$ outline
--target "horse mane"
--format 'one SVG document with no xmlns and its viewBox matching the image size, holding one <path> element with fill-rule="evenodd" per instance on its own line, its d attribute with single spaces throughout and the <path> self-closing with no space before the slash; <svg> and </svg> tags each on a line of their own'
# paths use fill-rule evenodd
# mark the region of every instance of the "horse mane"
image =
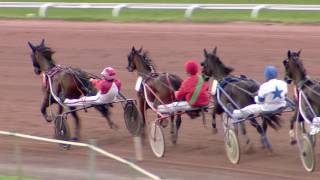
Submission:
<svg viewBox="0 0 320 180">
<path fill-rule="evenodd" d="M 150 57 L 150 56 L 148 51 L 142 51 L 144 52 L 140 55 L 144 58 L 142 58 L 143 64 L 145 64 L 149 69 L 150 67 L 150 70 L 155 72 L 155 66 L 151 58 Z"/>
<path fill-rule="evenodd" d="M 39 53 L 47 59 L 50 63 L 54 65 L 55 63 L 55 62 L 52 58 L 52 54 L 54 54 L 54 52 L 50 47 L 42 46 L 38 46 L 36 49 Z"/>
<path fill-rule="evenodd" d="M 226 66 L 220 59 L 219 57 L 214 54 L 212 54 L 212 56 L 211 60 L 214 60 L 214 65 L 215 63 L 214 67 L 220 68 L 217 70 L 223 74 L 223 75 L 227 76 L 235 70 L 231 67 Z"/>
</svg>

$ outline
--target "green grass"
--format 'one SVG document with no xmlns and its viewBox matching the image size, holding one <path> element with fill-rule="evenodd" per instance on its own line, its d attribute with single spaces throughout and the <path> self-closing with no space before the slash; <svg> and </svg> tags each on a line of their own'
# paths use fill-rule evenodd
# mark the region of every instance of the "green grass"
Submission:
<svg viewBox="0 0 320 180">
<path fill-rule="evenodd" d="M 49 9 L 47 19 L 59 19 L 77 21 L 101 21 L 124 22 L 184 22 L 207 23 L 227 22 L 234 21 L 268 22 L 297 23 L 320 23 L 320 12 L 276 12 L 262 11 L 257 19 L 252 19 L 250 16 L 251 11 L 228 11 L 218 10 L 206 11 L 198 10 L 194 11 L 192 18 L 188 19 L 184 18 L 184 11 L 172 10 L 163 11 L 159 10 L 130 10 L 126 9 L 122 11 L 119 17 L 112 17 L 112 10 L 94 9 Z M 291 3 L 320 4 L 320 0 L 307 0 L 303 1 L 295 0 L 210 0 L 175 0 L 174 3 L 254 3 Z M 37 16 L 38 12 L 38 9 L 0 9 L 0 18 L 5 19 L 42 19 Z M 110 0 L 62 0 L 68 2 L 156 2 L 160 3 L 169 2 L 174 2 L 167 0 Z M 59 0 L 42 0 L 45 1 L 61 1 Z M 17 1 L 30 1 L 28 0 L 14 0 Z"/>
<path fill-rule="evenodd" d="M 47 19 L 60 19 L 76 21 L 101 21 L 124 22 L 183 22 L 206 23 L 228 22 L 235 21 L 267 22 L 301 23 L 320 23 L 320 13 L 310 12 L 274 12 L 262 11 L 257 19 L 250 18 L 250 11 L 195 11 L 192 17 L 189 19 L 184 18 L 184 11 L 169 11 L 129 10 L 122 11 L 119 17 L 112 17 L 112 10 L 86 10 L 72 9 L 68 10 L 62 9 L 49 9 Z M 2 9 L 0 12 L 0 18 L 9 19 L 42 19 L 37 16 L 37 9 Z"/>
<path fill-rule="evenodd" d="M 260 3 L 268 4 L 320 4 L 320 0 L 39 0 L 0 0 L 0 2 L 8 2 L 12 1 L 19 2 L 28 2 L 32 1 L 37 2 L 88 2 L 95 3 L 93 2 L 102 3 L 214 3 L 244 3 L 262 4 Z"/>
<path fill-rule="evenodd" d="M 24 177 L 20 179 L 18 177 L 14 176 L 0 176 L 0 180 L 34 180 L 36 179 L 28 178 Z"/>
</svg>

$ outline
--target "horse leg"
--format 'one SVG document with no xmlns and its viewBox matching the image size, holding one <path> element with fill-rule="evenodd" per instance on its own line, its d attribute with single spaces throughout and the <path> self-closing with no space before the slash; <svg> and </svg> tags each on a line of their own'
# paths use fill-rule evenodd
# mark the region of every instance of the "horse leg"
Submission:
<svg viewBox="0 0 320 180">
<path fill-rule="evenodd" d="M 47 122 L 52 122 L 53 118 L 53 117 L 47 115 L 47 111 L 46 110 L 49 105 L 50 92 L 45 92 L 41 107 L 41 109 L 40 110 L 44 118 Z"/>
<path fill-rule="evenodd" d="M 170 119 L 170 128 L 171 140 L 174 145 L 177 143 L 178 131 L 178 129 L 181 123 L 181 119 L 178 125 L 178 116 L 176 121 L 175 119 L 174 121 L 174 116 L 171 116 Z"/>
<path fill-rule="evenodd" d="M 213 111 L 211 115 L 212 117 L 212 125 L 211 123 L 212 127 L 212 132 L 213 134 L 217 134 L 218 130 L 217 132 L 216 123 L 216 113 L 214 112 Z"/>
<path fill-rule="evenodd" d="M 269 141 L 266 134 L 266 129 L 268 128 L 262 128 L 258 123 L 255 118 L 254 119 L 250 119 L 252 120 L 250 121 L 251 125 L 255 127 L 260 135 L 261 137 L 262 148 L 264 149 L 265 148 L 271 152 L 272 152 L 272 146 Z M 268 120 L 263 117 L 262 116 L 263 122 L 267 121 Z M 266 125 L 263 126 L 267 127 L 267 123 Z"/>
<path fill-rule="evenodd" d="M 107 107 L 103 105 L 98 105 L 100 106 L 95 106 L 95 107 L 107 121 L 110 128 L 115 130 L 119 129 L 118 125 L 111 120 L 110 115 L 109 108 L 107 108 Z"/>
<path fill-rule="evenodd" d="M 294 127 L 297 117 L 296 119 L 297 115 L 297 111 L 295 111 L 293 116 L 291 117 L 290 122 L 290 131 L 289 129 L 290 143 L 291 145 L 295 145 L 297 142 L 296 137 L 295 139 L 295 134 Z"/>
<path fill-rule="evenodd" d="M 75 126 L 75 137 L 71 139 L 73 140 L 71 141 L 79 141 L 80 139 L 80 132 L 81 126 L 79 117 L 77 113 L 75 112 L 77 111 L 72 111 L 74 112 L 71 112 L 72 117 L 74 118 Z M 69 108 L 71 111 L 77 108 L 75 107 L 69 107 Z"/>
</svg>

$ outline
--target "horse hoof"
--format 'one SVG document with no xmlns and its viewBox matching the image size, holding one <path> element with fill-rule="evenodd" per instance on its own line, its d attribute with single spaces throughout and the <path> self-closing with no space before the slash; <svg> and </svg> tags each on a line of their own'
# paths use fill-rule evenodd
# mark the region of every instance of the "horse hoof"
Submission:
<svg viewBox="0 0 320 180">
<path fill-rule="evenodd" d="M 212 134 L 214 134 L 214 135 L 218 133 L 218 132 L 217 128 L 212 128 Z"/>
<path fill-rule="evenodd" d="M 247 154 L 249 154 L 254 153 L 254 149 L 252 143 L 248 143 L 250 144 L 246 144 L 244 148 L 244 152 Z"/>
<path fill-rule="evenodd" d="M 113 123 L 114 124 L 111 124 L 110 128 L 114 130 L 118 130 L 119 128 L 117 124 Z"/>
<path fill-rule="evenodd" d="M 48 116 L 46 117 L 45 118 L 46 122 L 51 123 L 52 122 L 54 118 L 52 116 Z"/>
<path fill-rule="evenodd" d="M 71 141 L 76 142 L 80 141 L 79 140 L 79 138 L 78 137 L 75 137 L 71 138 Z"/>
<path fill-rule="evenodd" d="M 297 142 L 296 140 L 291 140 L 290 145 L 294 145 L 298 143 Z"/>
</svg>

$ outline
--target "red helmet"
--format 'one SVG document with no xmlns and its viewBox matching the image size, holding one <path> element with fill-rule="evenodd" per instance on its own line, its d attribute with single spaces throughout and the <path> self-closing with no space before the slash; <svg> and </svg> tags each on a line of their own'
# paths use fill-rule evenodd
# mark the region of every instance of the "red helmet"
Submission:
<svg viewBox="0 0 320 180">
<path fill-rule="evenodd" d="M 114 79 L 116 74 L 116 72 L 112 67 L 108 67 L 104 69 L 103 70 L 101 73 L 101 74 L 105 79 L 110 80 Z"/>
<path fill-rule="evenodd" d="M 197 62 L 193 60 L 190 60 L 186 62 L 185 65 L 185 71 L 190 74 L 193 75 L 197 74 L 198 72 L 198 66 Z"/>
</svg>

